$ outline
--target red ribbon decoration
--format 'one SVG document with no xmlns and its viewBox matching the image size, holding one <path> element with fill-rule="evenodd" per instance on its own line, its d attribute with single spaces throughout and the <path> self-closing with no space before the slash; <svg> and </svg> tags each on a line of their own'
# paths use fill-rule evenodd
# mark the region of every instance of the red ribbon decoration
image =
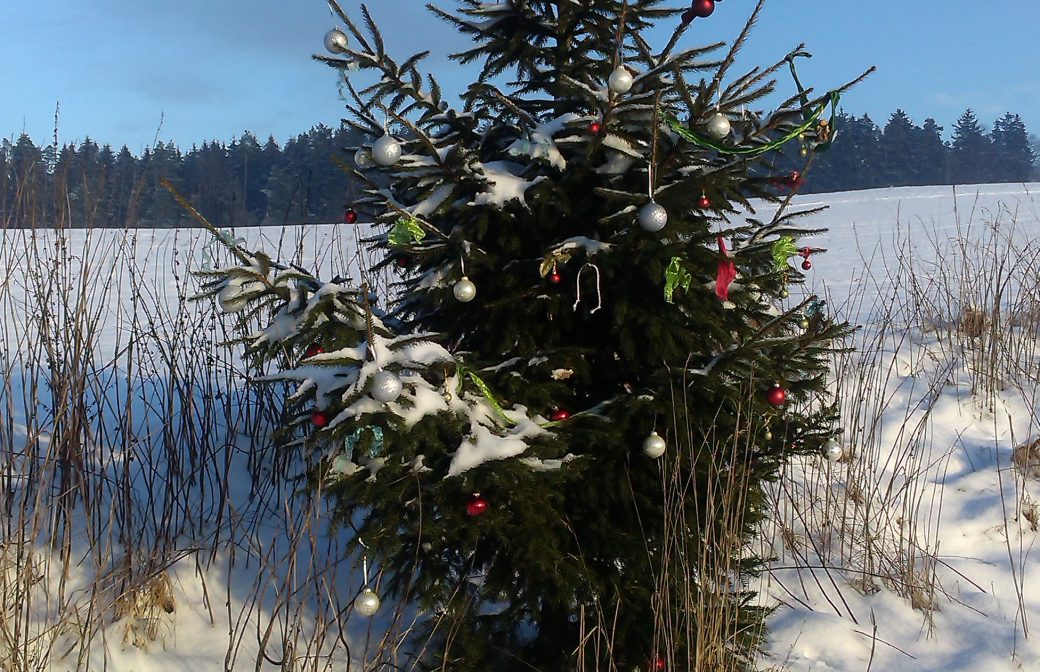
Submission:
<svg viewBox="0 0 1040 672">
<path fill-rule="evenodd" d="M 722 236 L 720 235 L 717 240 L 721 257 L 718 265 L 716 286 L 715 291 L 719 299 L 723 301 L 728 301 L 729 288 L 737 274 L 735 262 L 729 256 Z"/>
</svg>

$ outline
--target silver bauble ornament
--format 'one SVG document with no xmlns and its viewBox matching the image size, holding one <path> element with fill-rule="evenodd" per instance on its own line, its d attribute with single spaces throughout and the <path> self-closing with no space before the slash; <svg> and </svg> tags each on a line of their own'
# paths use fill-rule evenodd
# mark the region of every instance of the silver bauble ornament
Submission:
<svg viewBox="0 0 1040 672">
<path fill-rule="evenodd" d="M 653 201 L 651 201 L 640 209 L 638 215 L 638 220 L 640 225 L 645 231 L 652 232 L 656 232 L 661 230 L 667 225 L 668 219 L 668 214 L 665 208 Z"/>
<path fill-rule="evenodd" d="M 372 159 L 378 164 L 382 166 L 391 166 L 395 164 L 400 160 L 402 152 L 401 145 L 392 137 L 388 135 L 384 135 L 374 143 L 371 152 Z"/>
<path fill-rule="evenodd" d="M 470 302 L 475 298 L 477 290 L 475 284 L 466 277 L 461 278 L 453 287 L 453 293 L 456 299 L 461 302 L 466 303 Z"/>
<path fill-rule="evenodd" d="M 327 50 L 332 53 L 337 54 L 346 52 L 348 47 L 348 38 L 345 33 L 337 28 L 333 28 L 327 32 L 324 38 L 324 44 Z"/>
<path fill-rule="evenodd" d="M 618 66 L 610 75 L 608 81 L 608 86 L 611 91 L 617 94 L 626 94 L 632 87 L 634 82 L 634 78 L 631 72 L 623 66 Z"/>
<path fill-rule="evenodd" d="M 787 299 L 790 295 L 789 290 L 785 288 L 782 288 L 779 292 L 778 296 L 782 299 Z"/>
<path fill-rule="evenodd" d="M 400 378 L 392 372 L 386 371 L 379 371 L 371 378 L 371 396 L 378 401 L 385 403 L 393 402 L 400 396 L 403 387 Z"/>
<path fill-rule="evenodd" d="M 357 150 L 354 155 L 354 160 L 356 167 L 360 170 L 365 170 L 372 167 L 374 163 L 370 151 L 366 148 L 362 147 Z"/>
<path fill-rule="evenodd" d="M 824 454 L 827 460 L 831 462 L 839 462 L 844 456 L 844 448 L 839 442 L 833 439 L 829 439 L 824 446 Z"/>
<path fill-rule="evenodd" d="M 666 442 L 658 433 L 653 432 L 643 441 L 643 450 L 646 455 L 653 459 L 659 458 L 666 452 Z"/>
<path fill-rule="evenodd" d="M 365 588 L 354 600 L 354 607 L 356 612 L 364 616 L 369 617 L 373 616 L 379 609 L 381 605 L 381 601 L 378 595 L 369 588 Z"/>
<path fill-rule="evenodd" d="M 717 140 L 725 139 L 731 133 L 731 124 L 728 118 L 721 113 L 717 113 L 708 120 L 706 127 L 708 135 Z"/>
<path fill-rule="evenodd" d="M 799 325 L 802 330 L 807 330 L 811 327 L 810 322 L 808 318 L 803 318 L 800 320 Z"/>
<path fill-rule="evenodd" d="M 764 433 L 763 436 L 764 440 L 769 441 L 773 440 L 773 435 L 771 431 L 767 429 Z"/>
</svg>

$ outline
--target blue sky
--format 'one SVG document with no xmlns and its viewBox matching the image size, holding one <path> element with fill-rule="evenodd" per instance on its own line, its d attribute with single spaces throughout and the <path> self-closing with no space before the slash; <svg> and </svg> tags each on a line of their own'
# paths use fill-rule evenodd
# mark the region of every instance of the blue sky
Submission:
<svg viewBox="0 0 1040 672">
<path fill-rule="evenodd" d="M 55 104 L 60 102 L 59 142 L 79 141 L 87 136 L 138 152 L 158 139 L 187 147 L 207 139 L 229 140 L 246 130 L 281 141 L 317 123 L 335 125 L 343 114 L 333 71 L 309 59 L 322 49 L 322 36 L 335 23 L 323 0 L 12 0 L 0 12 L 5 34 L 0 42 L 1 136 L 13 137 L 25 130 L 41 145 L 53 136 Z M 874 64 L 879 71 L 842 101 L 847 112 L 868 113 L 881 124 L 896 107 L 902 107 L 919 123 L 930 115 L 949 130 L 958 115 L 970 105 L 987 126 L 1004 111 L 1021 113 L 1031 133 L 1040 134 L 1040 1 L 1022 0 L 982 3 L 959 0 L 914 0 L 870 6 L 855 2 L 808 0 L 771 0 L 743 56 L 743 65 L 770 63 L 803 41 L 815 57 L 801 66 L 803 79 L 822 90 L 838 84 Z M 371 0 L 369 4 L 391 51 L 400 56 L 429 48 L 435 55 L 427 63 L 448 91 L 462 90 L 470 75 L 452 65 L 443 55 L 462 46 L 457 35 L 424 11 L 422 0 Z M 724 0 L 710 19 L 698 20 L 685 38 L 690 45 L 734 37 L 754 5 L 753 0 Z M 353 14 L 358 0 L 344 0 L 343 6 Z M 451 8 L 454 0 L 436 0 L 440 7 Z"/>
</svg>

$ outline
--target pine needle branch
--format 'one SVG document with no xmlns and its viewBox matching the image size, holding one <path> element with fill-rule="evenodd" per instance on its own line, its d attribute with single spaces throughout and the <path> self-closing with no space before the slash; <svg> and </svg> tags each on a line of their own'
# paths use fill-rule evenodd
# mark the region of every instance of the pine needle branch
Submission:
<svg viewBox="0 0 1040 672">
<path fill-rule="evenodd" d="M 740 34 L 734 42 L 729 52 L 723 61 L 709 87 L 707 94 L 708 99 L 714 98 L 725 76 L 734 63 L 736 56 L 743 47 L 749 37 L 752 30 L 756 24 L 759 16 L 765 5 L 765 0 L 758 0 L 758 3 L 746 23 Z"/>
</svg>

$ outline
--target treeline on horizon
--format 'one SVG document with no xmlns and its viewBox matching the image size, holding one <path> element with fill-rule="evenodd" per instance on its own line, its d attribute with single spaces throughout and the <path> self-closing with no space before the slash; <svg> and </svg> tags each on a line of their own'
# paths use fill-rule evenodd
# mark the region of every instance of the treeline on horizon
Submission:
<svg viewBox="0 0 1040 672">
<path fill-rule="evenodd" d="M 160 143 L 138 155 L 87 139 L 77 144 L 36 146 L 27 135 L 0 141 L 0 213 L 4 227 L 173 227 L 197 225 L 161 184 L 167 178 L 201 212 L 219 227 L 339 222 L 359 186 L 353 184 L 346 169 L 352 160 L 345 148 L 360 144 L 358 136 L 345 128 L 333 129 L 320 124 L 280 146 L 272 137 L 263 143 L 248 132 L 230 143 L 211 141 L 183 152 L 172 143 Z M 1006 114 L 987 132 L 970 109 L 955 122 L 951 142 L 942 141 L 942 128 L 931 118 L 918 127 L 902 110 L 896 110 L 882 129 L 866 115 L 855 117 L 840 112 L 835 120 L 837 135 L 832 147 L 816 154 L 801 193 L 819 193 L 884 187 L 1019 182 L 1037 179 L 1036 150 L 1019 115 Z M 791 169 L 799 165 L 797 142 L 793 142 L 784 168 Z"/>
<path fill-rule="evenodd" d="M 856 117 L 840 112 L 833 121 L 838 134 L 831 148 L 816 153 L 805 183 L 800 190 L 803 194 L 905 186 L 956 185 L 1027 182 L 1040 178 L 1037 164 L 1038 140 L 1030 136 L 1020 116 L 1009 112 L 999 118 L 988 133 L 971 109 L 966 110 L 954 124 L 950 142 L 942 140 L 943 129 L 933 118 L 926 119 L 923 125 L 916 125 L 904 111 L 896 109 L 882 129 L 867 115 Z"/>
</svg>

